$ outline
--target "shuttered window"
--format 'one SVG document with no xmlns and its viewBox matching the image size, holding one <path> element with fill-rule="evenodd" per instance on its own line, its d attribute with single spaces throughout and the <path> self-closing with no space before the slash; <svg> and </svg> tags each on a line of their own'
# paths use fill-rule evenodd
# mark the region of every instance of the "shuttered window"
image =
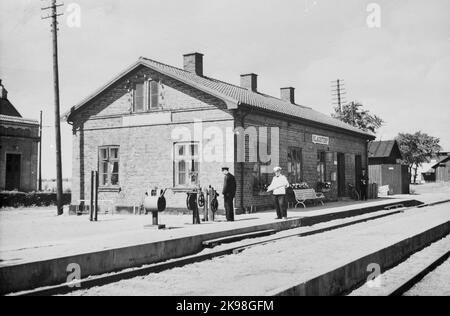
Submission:
<svg viewBox="0 0 450 316">
<path fill-rule="evenodd" d="M 152 80 L 147 81 L 140 83 L 136 83 L 133 93 L 133 112 L 145 112 L 149 110 L 159 108 L 159 95 L 160 91 L 159 86 L 159 82 Z"/>
</svg>

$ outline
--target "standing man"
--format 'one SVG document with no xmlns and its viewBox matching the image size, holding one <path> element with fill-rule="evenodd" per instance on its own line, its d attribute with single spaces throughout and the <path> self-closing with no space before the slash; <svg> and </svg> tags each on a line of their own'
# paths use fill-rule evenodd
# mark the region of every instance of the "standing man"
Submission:
<svg viewBox="0 0 450 316">
<path fill-rule="evenodd" d="M 366 201 L 367 199 L 367 191 L 369 180 L 368 175 L 367 177 L 366 171 L 364 168 L 362 171 L 362 175 L 360 180 L 361 194 L 361 199 L 362 201 Z"/>
<path fill-rule="evenodd" d="M 224 178 L 223 194 L 224 198 L 224 204 L 226 212 L 226 217 L 227 221 L 232 222 L 234 221 L 234 211 L 233 200 L 235 196 L 236 192 L 236 181 L 234 176 L 229 172 L 229 168 L 228 167 L 224 167 L 223 166 L 222 171 L 225 177 Z"/>
<path fill-rule="evenodd" d="M 275 175 L 270 186 L 268 187 L 267 192 L 273 192 L 274 200 L 276 208 L 277 215 L 277 219 L 283 219 L 281 218 L 287 219 L 287 207 L 286 194 L 286 190 L 290 185 L 286 177 L 281 173 L 282 169 L 281 167 L 275 167 L 274 170 Z"/>
</svg>

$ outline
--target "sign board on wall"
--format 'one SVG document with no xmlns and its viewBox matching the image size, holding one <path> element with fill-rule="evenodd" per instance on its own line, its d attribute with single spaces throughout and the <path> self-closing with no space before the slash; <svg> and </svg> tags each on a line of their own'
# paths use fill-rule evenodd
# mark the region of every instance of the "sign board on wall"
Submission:
<svg viewBox="0 0 450 316">
<path fill-rule="evenodd" d="M 329 145 L 329 137 L 317 135 L 312 134 L 312 142 L 316 144 Z"/>
</svg>

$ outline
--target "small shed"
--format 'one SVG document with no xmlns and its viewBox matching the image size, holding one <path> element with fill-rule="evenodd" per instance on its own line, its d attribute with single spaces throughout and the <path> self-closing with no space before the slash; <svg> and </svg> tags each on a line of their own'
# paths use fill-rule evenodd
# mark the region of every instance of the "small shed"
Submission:
<svg viewBox="0 0 450 316">
<path fill-rule="evenodd" d="M 435 181 L 438 182 L 450 182 L 450 156 L 448 156 L 440 161 L 431 168 L 435 171 Z"/>
<path fill-rule="evenodd" d="M 400 194 L 409 194 L 410 192 L 409 188 L 410 178 L 407 165 L 402 164 L 402 160 L 403 158 L 398 143 L 394 140 L 388 141 L 376 141 L 369 143 L 368 153 L 369 161 L 369 179 L 371 183 L 376 183 L 380 187 L 389 185 L 389 195 Z"/>
</svg>

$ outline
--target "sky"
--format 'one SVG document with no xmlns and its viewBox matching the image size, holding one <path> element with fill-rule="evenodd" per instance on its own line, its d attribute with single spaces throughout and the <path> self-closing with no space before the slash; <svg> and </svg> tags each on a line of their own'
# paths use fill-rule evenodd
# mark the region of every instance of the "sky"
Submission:
<svg viewBox="0 0 450 316">
<path fill-rule="evenodd" d="M 155 0 L 66 0 L 61 10 L 66 14 L 60 18 L 59 38 L 61 112 L 68 110 L 143 56 L 176 66 L 182 67 L 182 55 L 196 51 L 204 54 L 204 71 L 205 75 L 239 85 L 239 75 L 252 72 L 258 73 L 258 91 L 279 97 L 281 87 L 292 86 L 296 88 L 296 102 L 327 114 L 332 112 L 331 82 L 339 78 L 344 80 L 347 101 L 360 101 L 367 109 L 384 119 L 386 123 L 378 132 L 378 139 L 392 139 L 400 132 L 414 133 L 419 130 L 440 138 L 443 149 L 450 152 L 450 0 L 382 0 L 374 1 L 352 0 Z M 54 118 L 51 37 L 49 20 L 40 20 L 44 13 L 39 9 L 50 0 L 1 0 L 0 5 L 0 77 L 9 93 L 9 98 L 24 117 L 38 120 L 40 109 L 44 114 L 43 157 L 43 178 L 55 178 Z M 71 127 L 63 121 L 62 129 L 63 177 L 71 178 Z M 77 6 L 80 10 L 80 24 L 73 24 Z"/>
</svg>

